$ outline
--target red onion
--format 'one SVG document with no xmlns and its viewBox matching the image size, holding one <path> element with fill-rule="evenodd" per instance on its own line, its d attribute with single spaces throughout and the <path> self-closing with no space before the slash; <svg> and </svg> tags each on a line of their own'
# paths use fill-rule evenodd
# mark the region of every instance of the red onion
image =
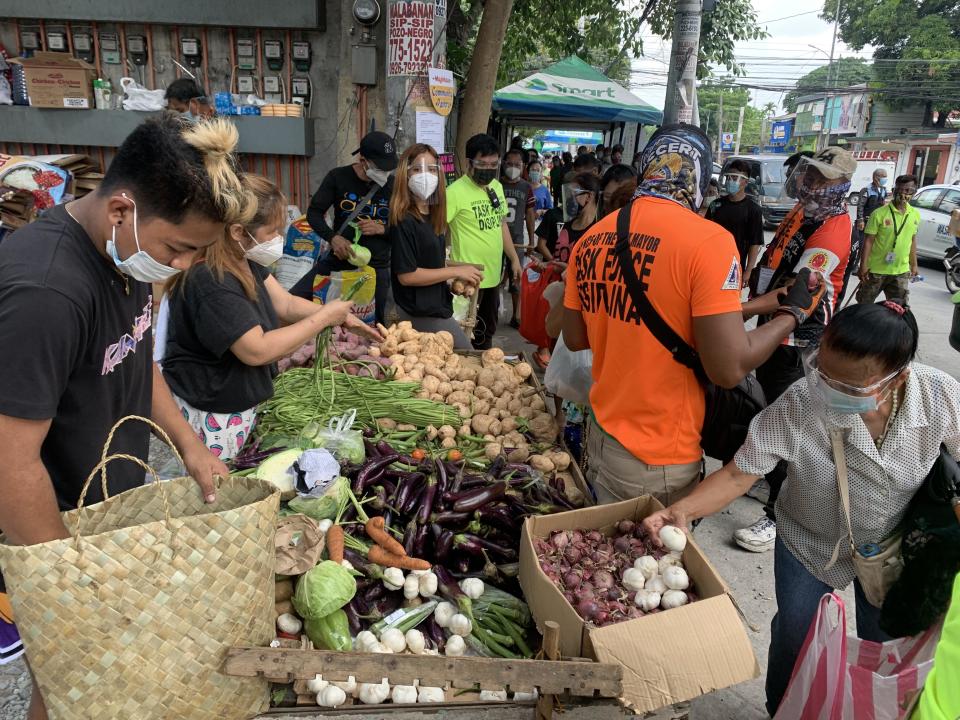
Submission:
<svg viewBox="0 0 960 720">
<path fill-rule="evenodd" d="M 613 588 L 615 584 L 615 579 L 612 574 L 605 570 L 600 570 L 593 574 L 593 581 L 596 587 L 603 589 Z"/>
<path fill-rule="evenodd" d="M 580 544 L 583 540 L 583 535 L 579 530 L 575 530 L 571 532 L 570 539 L 573 544 Z"/>
<path fill-rule="evenodd" d="M 614 549 L 619 553 L 626 553 L 631 551 L 632 547 L 632 542 L 629 537 L 621 536 L 616 539 L 614 543 Z"/>
<path fill-rule="evenodd" d="M 551 537 L 551 542 L 554 547 L 558 549 L 562 549 L 568 545 L 569 539 L 567 533 L 563 532 L 557 532 Z"/>
<path fill-rule="evenodd" d="M 625 535 L 628 535 L 634 532 L 636 525 L 633 521 L 629 520 L 622 520 L 617 524 L 617 528 L 619 532 Z"/>
<path fill-rule="evenodd" d="M 639 618 L 644 616 L 644 612 L 640 608 L 636 607 L 631 607 L 627 612 L 627 617 L 631 619 Z"/>
<path fill-rule="evenodd" d="M 592 544 L 600 544 L 603 540 L 603 535 L 599 531 L 593 530 L 587 533 L 585 537 L 588 542 Z"/>
<path fill-rule="evenodd" d="M 593 600 L 588 598 L 584 598 L 577 603 L 576 608 L 579 615 L 586 620 L 593 620 L 600 611 L 599 605 Z"/>
<path fill-rule="evenodd" d="M 582 556 L 581 550 L 575 547 L 567 547 L 564 552 L 564 557 L 568 562 L 572 563 L 576 563 L 581 560 Z"/>
<path fill-rule="evenodd" d="M 581 575 L 574 571 L 570 571 L 563 576 L 563 580 L 564 586 L 570 589 L 576 589 L 580 586 L 582 579 Z"/>
<path fill-rule="evenodd" d="M 609 614 L 605 611 L 601 610 L 595 614 L 593 619 L 595 623 L 601 625 L 606 624 L 609 618 Z"/>
<path fill-rule="evenodd" d="M 610 587 L 606 593 L 606 598 L 611 601 L 616 601 L 620 596 L 620 591 L 615 587 Z"/>
</svg>

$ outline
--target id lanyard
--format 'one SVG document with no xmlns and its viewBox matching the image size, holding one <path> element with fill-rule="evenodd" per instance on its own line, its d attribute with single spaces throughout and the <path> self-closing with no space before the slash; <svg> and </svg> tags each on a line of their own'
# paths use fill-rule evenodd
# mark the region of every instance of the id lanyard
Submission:
<svg viewBox="0 0 960 720">
<path fill-rule="evenodd" d="M 904 214 L 904 218 L 899 228 L 897 227 L 896 218 L 892 204 L 889 207 L 894 233 L 894 240 L 893 245 L 885 257 L 886 264 L 892 264 L 896 258 L 895 252 L 900 233 L 906 226 L 908 217 L 906 213 Z"/>
</svg>

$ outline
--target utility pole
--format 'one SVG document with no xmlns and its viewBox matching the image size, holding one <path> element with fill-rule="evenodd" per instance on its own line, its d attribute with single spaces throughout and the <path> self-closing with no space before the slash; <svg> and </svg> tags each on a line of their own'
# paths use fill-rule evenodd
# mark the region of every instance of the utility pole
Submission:
<svg viewBox="0 0 960 720">
<path fill-rule="evenodd" d="M 672 47 L 664 110 L 663 123 L 667 124 L 679 122 L 698 125 L 698 119 L 694 118 L 696 83 L 702 7 L 701 0 L 679 0 L 675 11 Z"/>
<path fill-rule="evenodd" d="M 824 105 L 821 130 L 817 137 L 816 149 L 819 150 L 828 145 L 830 132 L 828 121 L 828 107 L 834 71 L 833 67 L 834 61 L 835 46 L 842 0 L 836 0 L 837 4 L 835 12 L 827 79 L 824 95 Z"/>
<path fill-rule="evenodd" d="M 723 95 L 721 91 L 719 98 L 719 114 L 718 121 L 717 163 L 722 165 L 723 141 Z"/>
<path fill-rule="evenodd" d="M 739 115 L 735 145 L 734 154 L 739 154 L 740 150 L 740 143 L 742 131 L 745 106 L 741 106 L 739 110 Z"/>
</svg>

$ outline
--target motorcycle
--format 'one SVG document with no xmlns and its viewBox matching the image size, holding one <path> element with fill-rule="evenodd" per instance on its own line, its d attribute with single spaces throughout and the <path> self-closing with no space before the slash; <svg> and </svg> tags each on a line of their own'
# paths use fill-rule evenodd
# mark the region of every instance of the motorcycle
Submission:
<svg viewBox="0 0 960 720">
<path fill-rule="evenodd" d="M 945 269 L 945 281 L 947 289 L 952 293 L 960 292 L 960 237 L 957 237 L 953 246 L 947 249 L 944 255 L 943 262 Z"/>
</svg>

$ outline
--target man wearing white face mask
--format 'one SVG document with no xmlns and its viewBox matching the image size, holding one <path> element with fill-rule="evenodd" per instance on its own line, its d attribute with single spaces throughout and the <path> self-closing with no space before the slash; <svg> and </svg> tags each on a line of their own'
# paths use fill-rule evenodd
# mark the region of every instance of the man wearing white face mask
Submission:
<svg viewBox="0 0 960 720">
<path fill-rule="evenodd" d="M 355 221 L 361 233 L 358 243 L 371 251 L 370 265 L 376 272 L 376 322 L 384 323 L 390 284 L 390 245 L 387 235 L 390 197 L 393 191 L 393 173 L 398 163 L 395 144 L 390 136 L 382 132 L 374 131 L 364 136 L 358 149 L 353 153 L 358 159 L 351 165 L 335 168 L 327 174 L 311 201 L 307 214 L 308 223 L 320 237 L 330 243 L 331 252 L 320 257 L 314 267 L 290 289 L 293 294 L 306 299 L 312 298 L 315 275 L 328 275 L 332 272 L 355 269 L 349 260 L 354 254 L 350 240 L 344 236 L 349 222 Z M 333 224 L 327 224 L 326 213 L 333 208 Z"/>
<path fill-rule="evenodd" d="M 109 431 L 119 420 L 130 415 L 150 417 L 168 433 L 207 502 L 216 500 L 214 476 L 228 473 L 226 466 L 209 453 L 182 416 L 151 358 L 152 282 L 161 282 L 192 265 L 198 251 L 215 240 L 225 224 L 242 214 L 242 190 L 231 155 L 238 138 L 235 126 L 220 120 L 188 126 L 171 114 L 142 123 L 124 140 L 97 191 L 48 211 L 38 219 L 4 239 L 0 250 L 0 398 L 0 529 L 12 545 L 32 545 L 70 536 L 59 513 L 76 508 L 84 480 L 98 462 Z M 116 429 L 110 451 L 148 459 L 150 430 L 145 424 L 129 422 Z M 144 484 L 145 472 L 132 463 L 114 463 L 107 474 L 107 490 L 111 497 Z M 39 690 L 35 687 L 29 717 L 34 720 L 47 717 Z M 100 484 L 94 482 L 85 498 L 89 505 L 104 500 Z"/>
<path fill-rule="evenodd" d="M 526 244 L 534 242 L 534 231 L 536 220 L 536 200 L 532 185 L 522 177 L 525 165 L 525 156 L 523 150 L 511 149 L 506 153 L 503 163 L 503 173 L 501 181 L 507 205 L 507 215 L 505 220 L 520 262 L 523 266 Z M 513 305 L 513 313 L 510 325 L 515 328 L 519 328 L 519 286 L 508 277 L 507 282 Z"/>
<path fill-rule="evenodd" d="M 379 334 L 350 313 L 353 303 L 336 299 L 319 305 L 286 292 L 266 269 L 282 256 L 286 200 L 275 184 L 260 176 L 246 175 L 244 181 L 256 200 L 256 211 L 250 222 L 230 224 L 219 241 L 205 250 L 200 262 L 173 283 L 169 292 L 169 323 L 167 347 L 163 362 L 163 374 L 182 413 L 208 448 L 222 460 L 232 459 L 244 443 L 254 425 L 257 405 L 272 397 L 277 360 L 295 351 L 325 328 L 338 324 L 379 341 Z"/>
</svg>

